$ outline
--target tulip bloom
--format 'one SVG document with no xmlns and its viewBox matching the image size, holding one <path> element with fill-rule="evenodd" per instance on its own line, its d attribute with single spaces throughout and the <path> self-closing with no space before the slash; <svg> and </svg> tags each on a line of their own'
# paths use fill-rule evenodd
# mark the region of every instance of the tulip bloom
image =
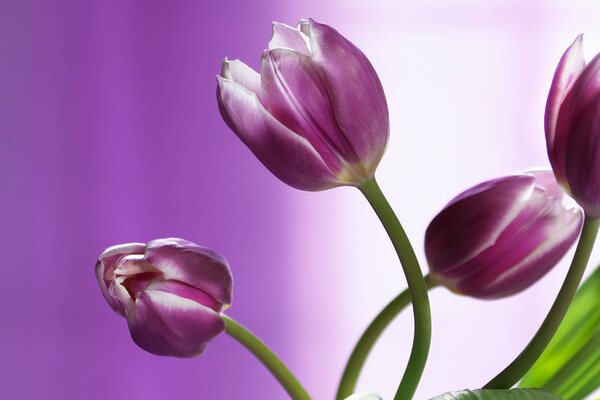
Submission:
<svg viewBox="0 0 600 400">
<path fill-rule="evenodd" d="M 560 61 L 552 83 L 546 107 L 545 126 L 548 154 L 557 179 L 590 216 L 596 218 L 600 217 L 600 55 L 596 56 L 587 66 L 583 57 L 582 44 L 583 39 L 581 34 L 566 51 Z"/>
<path fill-rule="evenodd" d="M 154 240 L 146 244 L 132 243 L 110 247 L 103 252 L 96 265 L 96 276 L 103 295 L 114 311 L 126 318 L 133 340 L 143 349 L 157 355 L 181 357 L 191 357 L 201 354 L 209 341 L 226 328 L 221 316 L 221 311 L 231 303 L 233 279 L 226 260 L 214 252 L 182 239 L 171 238 Z"/>
<path fill-rule="evenodd" d="M 297 28 L 278 23 L 273 23 L 273 32 L 268 47 L 263 53 L 260 74 L 238 60 L 224 61 L 218 81 L 217 97 L 221 114 L 228 125 L 270 171 L 287 184 L 302 190 L 316 191 L 343 185 L 359 185 L 372 177 L 385 149 L 389 133 L 389 115 L 382 86 L 371 64 L 362 52 L 333 28 L 311 20 L 299 22 Z"/>
<path fill-rule="evenodd" d="M 500 178 L 482 183 L 464 192 L 452 200 L 431 222 L 426 232 L 425 251 L 433 279 L 458 293 L 480 298 L 498 298 L 508 296 L 524 290 L 546 274 L 563 256 L 578 237 L 583 221 L 582 211 L 574 204 L 570 206 L 550 171 L 544 171 Z"/>
</svg>

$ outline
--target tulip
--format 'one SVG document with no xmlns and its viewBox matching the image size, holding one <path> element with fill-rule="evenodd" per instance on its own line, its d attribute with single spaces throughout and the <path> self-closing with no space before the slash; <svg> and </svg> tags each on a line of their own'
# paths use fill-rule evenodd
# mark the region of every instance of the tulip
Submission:
<svg viewBox="0 0 600 400">
<path fill-rule="evenodd" d="M 540 171 L 519 175 L 509 176 L 484 182 L 464 192 L 452 200 L 430 223 L 425 235 L 425 250 L 430 269 L 432 279 L 458 293 L 485 299 L 505 297 L 524 290 L 546 274 L 563 256 L 578 237 L 583 221 L 583 215 L 580 209 L 563 194 L 550 171 Z"/>
<path fill-rule="evenodd" d="M 545 127 L 547 146 L 550 161 L 557 179 L 565 189 L 583 208 L 588 216 L 595 218 L 600 217 L 600 55 L 596 56 L 587 66 L 583 56 L 582 45 L 583 39 L 581 34 L 562 56 L 554 76 L 547 103 L 545 117 Z"/>
<path fill-rule="evenodd" d="M 96 275 L 102 294 L 114 311 L 127 319 L 130 332 L 135 343 L 148 352 L 162 356 L 191 357 L 201 354 L 209 341 L 226 328 L 220 312 L 231 303 L 233 279 L 227 261 L 215 252 L 182 239 L 172 238 L 149 241 L 146 245 L 142 243 L 133 243 L 114 246 L 107 249 L 102 253 L 96 265 Z"/>
<path fill-rule="evenodd" d="M 315 191 L 343 185 L 359 186 L 372 177 L 385 149 L 389 133 L 389 115 L 382 86 L 371 64 L 362 52 L 333 28 L 311 20 L 299 22 L 296 28 L 274 22 L 271 40 L 262 55 L 260 74 L 238 60 L 224 60 L 218 81 L 217 96 L 220 112 L 228 125 L 270 171 L 287 184 L 302 190 Z"/>
</svg>

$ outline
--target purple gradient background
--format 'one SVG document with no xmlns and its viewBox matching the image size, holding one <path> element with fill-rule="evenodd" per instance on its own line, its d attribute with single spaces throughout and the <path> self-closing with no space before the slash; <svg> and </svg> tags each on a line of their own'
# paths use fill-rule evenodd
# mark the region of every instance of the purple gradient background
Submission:
<svg viewBox="0 0 600 400">
<path fill-rule="evenodd" d="M 382 229 L 356 190 L 345 188 L 318 194 L 298 192 L 280 183 L 260 165 L 221 121 L 215 102 L 215 77 L 223 57 L 240 58 L 256 67 L 268 39 L 272 19 L 290 23 L 307 15 L 335 26 L 364 50 L 379 72 L 389 99 L 393 137 L 377 176 L 403 220 L 422 260 L 421 239 L 427 223 L 449 197 L 479 181 L 535 165 L 547 165 L 542 126 L 544 101 L 557 60 L 576 34 L 586 31 L 587 58 L 600 48 L 599 7 L 590 1 L 571 8 L 566 2 L 458 1 L 452 4 L 414 1 L 349 2 L 342 8 L 332 1 L 291 2 L 234 0 L 187 2 L 7 2 L 0 3 L 0 239 L 3 257 L 1 288 L 0 394 L 6 399 L 282 399 L 285 394 L 258 362 L 227 336 L 218 337 L 201 358 L 186 360 L 155 357 L 133 345 L 124 320 L 113 314 L 101 296 L 93 275 L 94 260 L 106 246 L 175 235 L 203 244 L 228 257 L 237 283 L 231 314 L 266 340 L 300 377 L 317 400 L 331 398 L 345 359 L 368 319 L 405 284 Z M 439 289 L 432 294 L 435 333 L 430 364 L 416 398 L 427 398 L 441 391 L 481 385 L 515 356 L 540 323 L 565 272 L 565 262 L 529 292 L 505 301 L 489 303 L 459 298 Z M 391 397 L 408 354 L 412 327 L 408 312 L 390 329 L 371 358 L 360 385 Z"/>
</svg>

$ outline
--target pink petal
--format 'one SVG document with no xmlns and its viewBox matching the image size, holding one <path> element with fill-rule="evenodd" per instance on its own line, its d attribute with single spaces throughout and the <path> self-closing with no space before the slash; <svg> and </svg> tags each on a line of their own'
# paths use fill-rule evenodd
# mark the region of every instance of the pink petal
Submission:
<svg viewBox="0 0 600 400">
<path fill-rule="evenodd" d="M 110 294 L 110 286 L 113 282 L 114 278 L 114 270 L 117 266 L 120 259 L 126 255 L 135 254 L 143 254 L 145 246 L 143 243 L 128 243 L 107 248 L 100 256 L 95 268 L 96 277 L 102 294 L 108 303 L 114 311 L 122 315 L 125 315 L 125 309 L 123 304 L 116 298 Z"/>
<path fill-rule="evenodd" d="M 225 59 L 223 62 L 221 72 L 221 77 L 231 80 L 253 93 L 256 94 L 260 101 L 262 98 L 261 78 L 259 74 L 240 60 L 229 60 Z"/>
<path fill-rule="evenodd" d="M 553 172 L 548 170 L 540 170 L 536 171 L 528 171 L 527 174 L 535 177 L 535 187 L 545 191 L 548 197 L 553 197 L 559 199 L 563 199 L 567 196 L 562 190 Z"/>
<path fill-rule="evenodd" d="M 568 143 L 565 143 L 565 167 L 566 177 L 573 197 L 583 208 L 588 216 L 595 218 L 600 217 L 600 92 L 593 101 L 593 105 L 588 107 L 586 111 L 572 124 Z"/>
<path fill-rule="evenodd" d="M 478 277 L 479 282 L 466 280 L 459 288 L 464 290 L 474 297 L 485 298 L 499 298 L 508 296 L 524 290 L 539 280 L 557 264 L 579 235 L 583 221 L 583 215 L 581 211 L 575 209 L 570 212 L 566 212 L 558 205 L 553 210 L 525 227 L 509 241 L 500 246 L 494 261 L 494 266 Z M 470 291 L 468 287 L 470 284 L 481 289 Z"/>
<path fill-rule="evenodd" d="M 201 354 L 210 340 L 223 331 L 225 327 L 219 313 L 192 300 L 180 297 L 174 294 L 156 290 L 150 290 L 141 294 L 136 303 L 135 312 L 128 316 L 128 323 L 132 339 L 143 349 L 154 354 L 165 356 L 186 357 L 191 357 Z"/>
<path fill-rule="evenodd" d="M 500 178 L 485 182 L 466 191 L 451 201 L 432 221 L 426 231 L 425 248 L 427 259 L 433 274 L 441 274 L 447 275 L 455 268 L 459 268 L 487 248 L 493 245 L 506 228 L 526 206 L 529 198 L 534 188 L 534 177 L 523 175 Z"/>
<path fill-rule="evenodd" d="M 220 303 L 230 305 L 232 300 L 233 279 L 227 261 L 222 257 L 211 250 L 182 239 L 174 238 L 149 241 L 146 247 L 146 260 L 162 273 L 165 280 L 172 280 L 181 282 L 198 289 L 204 292 Z"/>
<path fill-rule="evenodd" d="M 308 49 L 306 36 L 301 33 L 300 30 L 278 22 L 273 22 L 272 29 L 272 35 L 268 45 L 268 50 L 280 48 L 293 50 L 307 56 L 311 56 L 310 50 Z"/>
<path fill-rule="evenodd" d="M 178 281 L 168 280 L 166 281 L 157 281 L 153 282 L 145 288 L 145 291 L 161 291 L 174 294 L 180 297 L 195 301 L 197 303 L 210 308 L 217 312 L 222 312 L 224 304 L 216 300 L 205 292 L 194 287 Z"/>
<path fill-rule="evenodd" d="M 363 53 L 354 45 L 334 29 L 311 19 L 307 22 L 301 23 L 301 30 L 309 36 L 313 62 L 317 65 L 331 99 L 334 114 L 340 128 L 346 135 L 352 147 L 356 152 L 367 169 L 367 174 L 372 175 L 382 156 L 386 146 L 389 134 L 389 117 L 386 99 L 381 83 L 372 65 Z"/>
<path fill-rule="evenodd" d="M 277 49 L 263 53 L 263 60 L 261 69 L 262 85 L 267 110 L 279 121 L 291 130 L 306 138 L 316 150 L 331 170 L 341 170 L 343 162 L 355 164 L 360 162 L 357 154 L 345 135 L 339 128 L 332 109 L 329 97 L 318 71 L 312 63 L 310 58 L 294 51 L 283 49 Z M 357 181 L 362 181 L 365 177 L 365 172 L 357 171 Z"/>
<path fill-rule="evenodd" d="M 289 130 L 267 112 L 255 95 L 234 82 L 217 77 L 218 85 L 217 97 L 221 113 L 224 119 L 230 127 L 264 165 L 281 180 L 290 185 L 299 189 L 313 191 L 335 187 L 343 184 L 329 169 L 321 157 L 306 139 Z"/>
<path fill-rule="evenodd" d="M 585 67 L 585 63 L 582 43 L 583 39 L 583 35 L 579 35 L 563 55 L 556 70 L 550 90 L 546 107 L 545 118 L 545 125 L 546 137 L 549 154 L 553 154 L 556 124 L 560 107 L 572 84 L 582 72 Z"/>
<path fill-rule="evenodd" d="M 589 119 L 589 107 L 595 108 L 594 103 L 600 94 L 600 54 L 598 54 L 583 70 L 569 88 L 560 107 L 556 122 L 554 141 L 551 156 L 554 162 L 553 167 L 556 165 L 555 172 L 560 182 L 566 185 L 566 181 L 570 189 L 570 181 L 566 177 L 566 171 L 569 167 L 566 160 L 568 148 L 572 148 L 572 133 L 577 129 L 581 128 L 580 121 L 585 118 Z M 586 151 L 581 149 L 578 151 Z"/>
</svg>

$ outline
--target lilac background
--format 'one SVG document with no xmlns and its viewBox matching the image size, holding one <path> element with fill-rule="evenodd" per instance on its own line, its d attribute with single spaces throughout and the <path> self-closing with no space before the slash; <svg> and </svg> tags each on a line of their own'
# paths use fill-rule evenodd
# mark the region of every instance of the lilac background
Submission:
<svg viewBox="0 0 600 400">
<path fill-rule="evenodd" d="M 272 19 L 290 23 L 310 15 L 336 27 L 366 52 L 382 78 L 392 113 L 392 138 L 378 175 L 422 257 L 421 240 L 426 224 L 449 197 L 479 181 L 535 165 L 547 165 L 541 121 L 546 94 L 557 60 L 575 35 L 584 31 L 588 58 L 600 49 L 600 28 L 594 3 L 499 1 L 424 2 L 384 0 L 375 4 L 354 0 L 341 7 L 332 1 L 289 2 L 236 0 L 185 2 L 1 2 L 0 7 L 0 241 L 4 260 L 0 285 L 0 394 L 9 399 L 239 399 L 281 399 L 286 395 L 252 357 L 225 335 L 217 338 L 202 357 L 190 360 L 162 358 L 144 353 L 131 342 L 125 322 L 112 313 L 100 294 L 92 272 L 96 257 L 108 245 L 177 235 L 216 249 L 230 260 L 236 280 L 235 299 L 230 314 L 253 329 L 289 364 L 317 399 L 331 398 L 347 355 L 368 319 L 405 285 L 385 234 L 357 191 L 347 188 L 316 194 L 296 191 L 275 180 L 222 123 L 214 100 L 215 76 L 225 55 L 246 60 L 255 68 L 268 39 Z M 427 398 L 441 391 L 481 385 L 515 356 L 539 325 L 565 272 L 565 263 L 527 293 L 501 302 L 471 301 L 437 289 L 432 295 L 435 332 L 430 364 L 417 398 Z M 412 329 L 408 312 L 386 334 L 370 360 L 360 385 L 391 397 L 407 358 Z"/>
</svg>

